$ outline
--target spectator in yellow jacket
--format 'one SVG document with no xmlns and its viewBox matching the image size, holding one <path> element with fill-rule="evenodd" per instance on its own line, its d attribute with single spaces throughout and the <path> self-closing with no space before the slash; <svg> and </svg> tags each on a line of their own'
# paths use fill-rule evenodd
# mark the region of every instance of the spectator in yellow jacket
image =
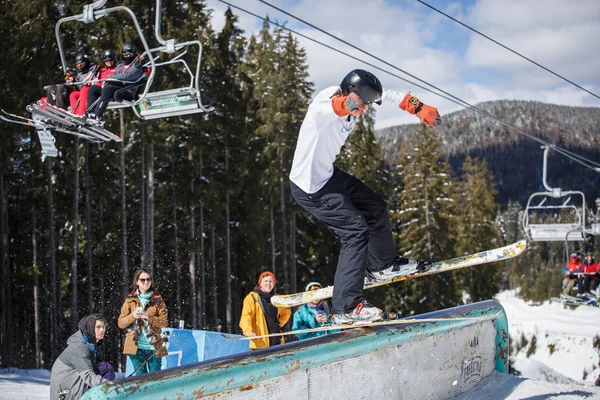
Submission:
<svg viewBox="0 0 600 400">
<path fill-rule="evenodd" d="M 274 274 L 268 270 L 259 275 L 258 284 L 244 299 L 242 313 L 240 320 L 239 325 L 244 335 L 248 337 L 253 337 L 282 332 L 282 327 L 287 323 L 291 316 L 291 312 L 289 308 L 278 308 L 271 304 L 271 298 L 275 293 L 275 288 L 276 280 Z M 284 343 L 284 336 L 272 338 L 262 338 L 250 340 L 250 350 L 260 349 Z"/>
</svg>

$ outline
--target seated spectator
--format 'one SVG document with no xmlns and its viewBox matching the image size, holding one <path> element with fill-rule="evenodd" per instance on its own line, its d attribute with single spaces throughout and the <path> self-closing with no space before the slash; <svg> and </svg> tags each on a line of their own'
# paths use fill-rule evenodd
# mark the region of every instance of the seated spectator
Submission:
<svg viewBox="0 0 600 400">
<path fill-rule="evenodd" d="M 594 261 L 593 255 L 590 253 L 586 254 L 586 260 L 582 264 L 580 268 L 580 272 L 578 282 L 578 295 L 582 295 L 589 294 L 591 290 L 595 290 L 595 287 L 590 287 L 596 278 L 598 270 L 598 265 Z"/>
<path fill-rule="evenodd" d="M 273 272 L 265 271 L 259 277 L 257 286 L 245 298 L 243 302 L 243 307 L 239 325 L 244 335 L 248 337 L 252 337 L 278 333 L 282 332 L 282 328 L 290 320 L 291 312 L 289 308 L 277 308 L 271 302 L 271 298 L 275 293 L 275 286 L 276 280 Z M 275 338 L 265 338 L 250 340 L 250 349 L 253 350 L 265 348 L 285 343 L 284 336 Z"/>
<path fill-rule="evenodd" d="M 329 304 L 325 301 L 320 301 L 316 302 L 310 302 L 300 307 L 294 314 L 292 331 L 295 331 L 320 327 L 328 324 L 329 318 L 331 312 Z M 340 331 L 338 330 L 334 330 L 330 331 L 321 331 L 309 333 L 299 333 L 295 335 L 300 340 L 316 337 Z M 311 282 L 306 286 L 305 291 L 309 291 L 321 289 L 322 285 L 318 282 Z"/>
<path fill-rule="evenodd" d="M 103 341 L 105 334 L 105 321 L 100 314 L 92 314 L 80 319 L 78 326 L 78 331 L 67 340 L 67 347 L 54 362 L 51 372 L 50 389 L 50 400 L 75 400 L 80 398 L 89 387 L 93 387 L 114 378 L 114 369 L 108 363 L 103 361 L 104 357 L 104 346 Z"/>
<path fill-rule="evenodd" d="M 575 252 L 570 255 L 570 259 L 566 266 L 563 269 L 564 280 L 563 281 L 563 294 L 569 295 L 574 286 L 577 281 L 581 266 L 581 261 L 579 257 Z"/>
<path fill-rule="evenodd" d="M 95 106 L 96 101 L 100 98 L 102 90 L 106 79 L 114 75 L 116 71 L 117 65 L 117 56 L 115 51 L 111 49 L 106 49 L 103 53 L 102 58 L 105 65 L 99 71 L 97 77 L 98 81 L 94 85 L 90 86 L 88 94 L 87 107 L 89 109 Z"/>
<path fill-rule="evenodd" d="M 70 95 L 70 100 L 71 112 L 76 115 L 84 115 L 87 108 L 88 92 L 93 80 L 95 79 L 98 69 L 96 65 L 90 62 L 88 55 L 84 53 L 80 53 L 76 56 L 75 63 L 77 73 L 76 80 L 78 90 L 73 91 Z"/>
<path fill-rule="evenodd" d="M 118 65 L 114 75 L 109 78 L 105 83 L 102 89 L 100 100 L 94 110 L 90 110 L 89 117 L 97 122 L 103 120 L 106 109 L 111 100 L 118 101 L 131 101 L 135 100 L 140 86 L 146 79 L 146 74 L 137 54 L 137 49 L 132 43 L 127 43 L 123 46 L 122 53 L 123 62 Z"/>
</svg>

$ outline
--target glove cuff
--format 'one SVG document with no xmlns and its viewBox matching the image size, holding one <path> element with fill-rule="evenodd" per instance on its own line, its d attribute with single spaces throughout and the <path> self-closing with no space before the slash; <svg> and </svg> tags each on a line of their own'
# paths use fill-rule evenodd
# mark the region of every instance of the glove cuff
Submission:
<svg viewBox="0 0 600 400">
<path fill-rule="evenodd" d="M 399 108 L 408 112 L 411 114 L 416 115 L 420 110 L 421 112 L 422 105 L 423 105 L 418 98 L 409 93 L 404 96 L 404 97 L 400 104 L 399 103 Z"/>
<path fill-rule="evenodd" d="M 334 97 L 332 100 L 332 107 L 335 114 L 340 117 L 344 117 L 350 115 L 350 112 L 346 106 L 345 102 L 347 97 L 343 96 L 337 96 L 339 97 Z"/>
</svg>

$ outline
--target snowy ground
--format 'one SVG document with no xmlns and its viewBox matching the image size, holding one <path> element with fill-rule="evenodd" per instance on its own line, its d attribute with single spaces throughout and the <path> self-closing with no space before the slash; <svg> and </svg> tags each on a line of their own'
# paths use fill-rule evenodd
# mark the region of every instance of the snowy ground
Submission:
<svg viewBox="0 0 600 400">
<path fill-rule="evenodd" d="M 49 399 L 49 392 L 50 372 L 47 370 L 21 370 L 12 368 L 0 369 L 0 399 L 21 400 L 28 400 Z"/>
<path fill-rule="evenodd" d="M 574 310 L 566 309 L 561 305 L 547 302 L 540 305 L 531 304 L 517 298 L 514 291 L 501 292 L 497 297 L 505 309 L 508 317 L 510 335 L 513 341 L 520 342 L 523 335 L 529 344 L 512 355 L 515 369 L 522 373 L 522 378 L 495 372 L 474 389 L 456 398 L 460 400 L 475 399 L 497 400 L 506 399 L 558 399 L 562 400 L 587 399 L 600 399 L 600 387 L 593 387 L 594 382 L 600 373 L 600 349 L 593 348 L 593 338 L 600 335 L 600 309 L 582 306 Z M 0 399 L 39 400 L 48 398 L 50 373 L 45 370 L 19 370 L 11 368 L 0 370 Z M 527 358 L 527 352 L 530 348 L 533 336 L 537 337 L 535 351 Z"/>
<path fill-rule="evenodd" d="M 594 336 L 600 341 L 600 308 L 581 306 L 575 309 L 565 309 L 562 304 L 546 302 L 540 305 L 528 303 L 516 297 L 514 291 L 505 291 L 496 296 L 506 310 L 509 326 L 509 333 L 512 340 L 512 351 L 515 343 L 519 343 L 524 335 L 529 344 L 515 353 L 511 351 L 515 369 L 521 372 L 524 377 L 558 383 L 593 385 L 600 372 L 600 348 L 593 348 Z M 535 352 L 526 357 L 534 335 L 536 339 Z"/>
</svg>

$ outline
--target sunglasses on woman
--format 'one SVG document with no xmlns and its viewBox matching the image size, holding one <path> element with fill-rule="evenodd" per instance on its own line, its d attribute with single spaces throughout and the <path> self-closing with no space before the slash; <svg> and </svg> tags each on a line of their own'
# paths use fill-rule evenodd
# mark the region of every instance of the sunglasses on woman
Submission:
<svg viewBox="0 0 600 400">
<path fill-rule="evenodd" d="M 139 281 L 142 282 L 151 282 L 152 280 L 152 278 L 139 278 Z"/>
</svg>

